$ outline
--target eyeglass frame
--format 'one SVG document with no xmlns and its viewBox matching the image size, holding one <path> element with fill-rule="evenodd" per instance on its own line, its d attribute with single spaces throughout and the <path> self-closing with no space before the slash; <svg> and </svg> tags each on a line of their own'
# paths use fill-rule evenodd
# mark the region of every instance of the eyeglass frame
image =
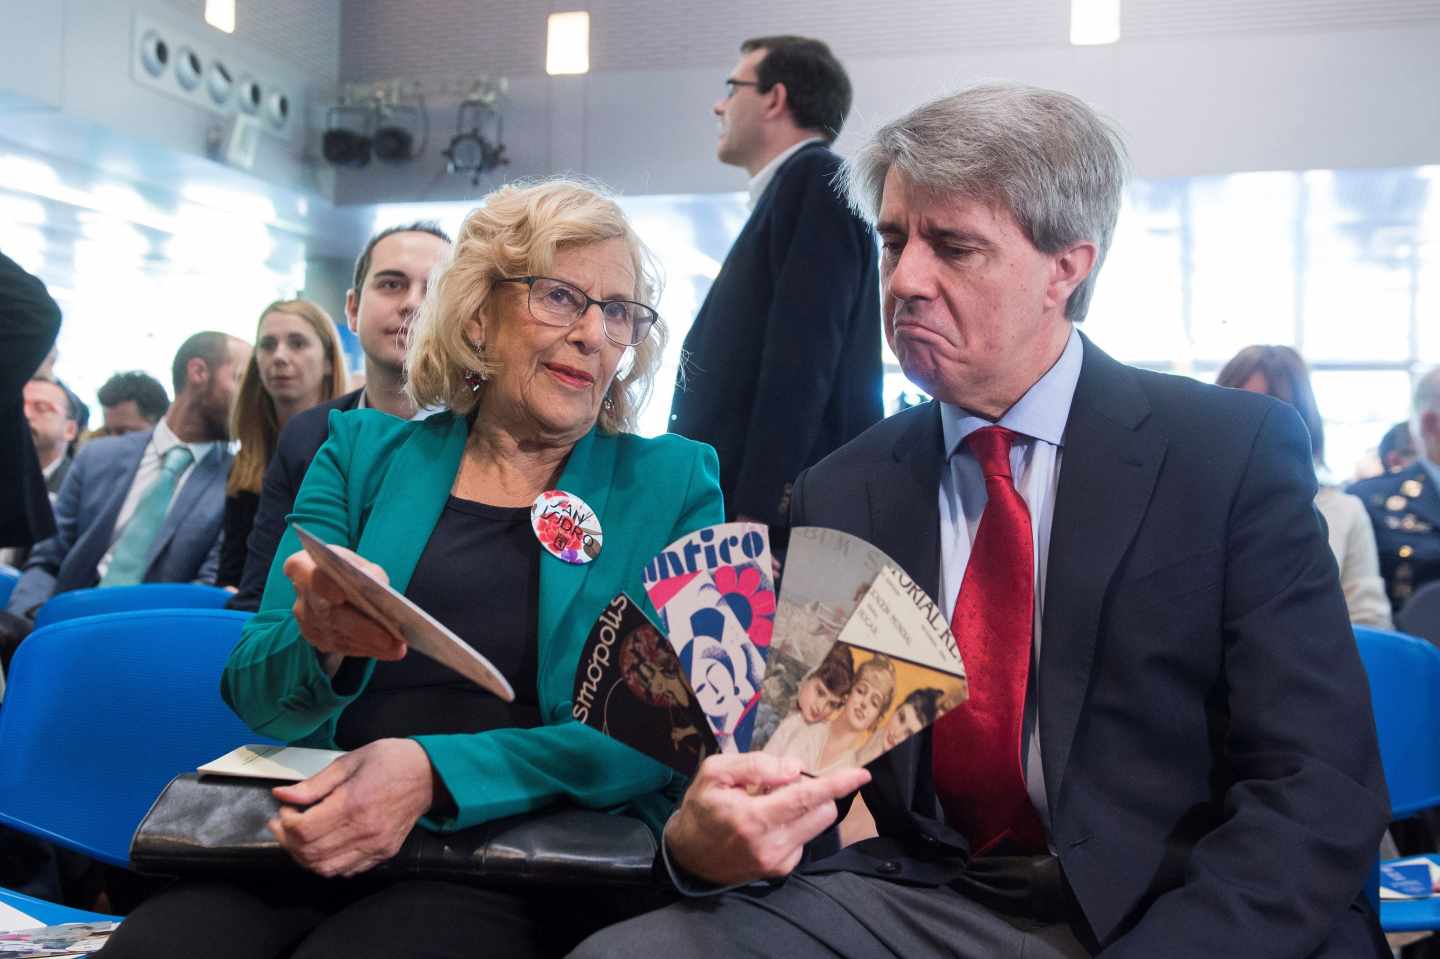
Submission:
<svg viewBox="0 0 1440 959">
<path fill-rule="evenodd" d="M 576 312 L 574 318 L 564 328 L 569 328 L 579 321 L 592 306 L 599 306 L 602 325 L 602 333 L 611 343 L 629 348 L 637 347 L 648 338 L 652 329 L 660 320 L 660 314 L 654 307 L 638 301 L 618 298 L 605 300 L 595 299 L 574 283 L 560 278 L 541 275 L 527 275 L 515 277 L 501 277 L 497 283 L 521 283 L 527 287 L 527 309 L 536 321 L 554 328 L 561 328 L 561 324 L 552 323 L 536 315 L 532 302 L 535 283 L 541 279 L 560 284 L 576 291 L 585 301 L 584 306 Z M 647 310 L 652 318 L 643 336 L 633 342 L 621 341 L 610 334 L 604 308 L 609 303 L 621 303 Z"/>
<path fill-rule="evenodd" d="M 760 80 L 750 81 L 731 78 L 727 78 L 723 83 L 729 88 L 725 99 L 729 99 L 733 97 L 738 87 L 756 87 L 758 93 L 761 86 Z"/>
</svg>

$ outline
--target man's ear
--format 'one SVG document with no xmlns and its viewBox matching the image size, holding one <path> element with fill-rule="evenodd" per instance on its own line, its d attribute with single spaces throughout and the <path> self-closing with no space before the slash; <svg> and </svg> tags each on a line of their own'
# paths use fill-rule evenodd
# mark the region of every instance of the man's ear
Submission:
<svg viewBox="0 0 1440 959">
<path fill-rule="evenodd" d="M 1047 292 L 1047 304 L 1063 306 L 1074 291 L 1092 272 L 1098 255 L 1098 248 L 1093 242 L 1085 241 L 1074 245 L 1052 256 L 1052 269 Z"/>
<path fill-rule="evenodd" d="M 206 385 L 210 378 L 210 368 L 204 359 L 199 357 L 193 357 L 188 360 L 186 368 L 186 376 L 187 390 L 191 387 Z"/>
<path fill-rule="evenodd" d="M 73 442 L 78 433 L 78 423 L 74 420 L 66 420 L 66 427 L 64 437 L 66 443 Z"/>
<path fill-rule="evenodd" d="M 787 115 L 789 111 L 788 102 L 788 91 L 783 83 L 777 82 L 764 95 L 767 99 L 764 116 L 768 119 L 779 119 Z"/>
<path fill-rule="evenodd" d="M 347 290 L 345 302 L 345 312 L 347 325 L 350 331 L 358 335 L 358 318 L 359 292 L 354 288 Z"/>
</svg>

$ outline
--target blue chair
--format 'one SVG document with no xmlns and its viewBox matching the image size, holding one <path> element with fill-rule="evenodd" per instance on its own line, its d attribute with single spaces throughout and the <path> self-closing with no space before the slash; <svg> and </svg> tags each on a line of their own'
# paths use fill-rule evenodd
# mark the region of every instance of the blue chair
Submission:
<svg viewBox="0 0 1440 959">
<path fill-rule="evenodd" d="M 20 571 L 7 564 L 0 564 L 0 609 L 8 604 L 9 598 L 20 575 Z"/>
<path fill-rule="evenodd" d="M 0 887 L 0 903 L 8 905 L 32 917 L 45 926 L 57 925 L 65 923 L 121 921 L 121 917 L 87 911 L 60 905 Z"/>
<path fill-rule="evenodd" d="M 1401 819 L 1440 804 L 1440 649 L 1425 641 L 1397 633 L 1357 626 L 1353 629 L 1369 681 L 1381 756 L 1392 805 L 1392 818 Z M 1381 900 L 1380 907 L 1381 927 L 1387 932 L 1407 932 L 1440 929 L 1440 898 L 1417 900 Z M 1440 856 L 1429 857 L 1440 864 Z"/>
<path fill-rule="evenodd" d="M 59 593 L 43 604 L 36 613 L 35 624 L 37 628 L 76 618 L 131 611 L 167 609 L 222 609 L 233 594 L 213 586 L 185 583 L 147 583 L 130 586 L 115 586 L 76 590 Z"/>
<path fill-rule="evenodd" d="M 5 706 L 0 712 L 0 823 L 111 864 L 126 867 L 131 834 L 169 779 L 244 743 L 275 741 L 251 732 L 219 698 L 219 681 L 223 665 L 250 614 L 232 611 L 166 609 L 79 618 L 36 629 L 19 648 L 12 663 Z"/>
</svg>

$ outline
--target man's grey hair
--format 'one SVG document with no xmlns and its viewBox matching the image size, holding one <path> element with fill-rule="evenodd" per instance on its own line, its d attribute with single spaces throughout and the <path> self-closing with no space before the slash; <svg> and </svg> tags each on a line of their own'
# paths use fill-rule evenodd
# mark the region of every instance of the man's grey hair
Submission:
<svg viewBox="0 0 1440 959">
<path fill-rule="evenodd" d="M 1060 92 L 1016 84 L 978 85 L 925 104 L 879 129 L 843 167 L 840 181 L 857 212 L 874 222 L 880 210 L 885 179 L 893 167 L 918 191 L 1005 206 L 1012 213 L 1032 244 L 1043 253 L 1056 253 L 1080 242 L 1095 242 L 1098 254 L 1089 276 L 1069 295 L 1065 317 L 1078 323 L 1086 316 L 1096 277 L 1108 251 L 1119 212 L 1129 164 L 1123 141 L 1115 128 L 1079 99 Z"/>
</svg>

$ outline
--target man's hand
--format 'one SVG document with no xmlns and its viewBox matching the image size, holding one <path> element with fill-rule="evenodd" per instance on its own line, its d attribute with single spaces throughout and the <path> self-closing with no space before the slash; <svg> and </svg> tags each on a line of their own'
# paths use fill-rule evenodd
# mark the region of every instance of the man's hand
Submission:
<svg viewBox="0 0 1440 959">
<path fill-rule="evenodd" d="M 711 883 L 725 886 L 788 875 L 801 860 L 804 845 L 831 825 L 837 817 L 836 799 L 850 794 L 869 781 L 869 772 L 862 768 L 844 770 L 814 778 L 803 777 L 799 762 L 762 753 L 710 756 L 702 764 L 681 805 L 666 826 L 664 837 L 673 862 L 688 873 Z"/>
<path fill-rule="evenodd" d="M 296 595 L 293 611 L 305 639 L 322 654 L 327 654 L 327 668 L 332 674 L 341 656 L 371 657 L 383 660 L 399 660 L 406 654 L 407 645 L 386 627 L 349 602 L 341 586 L 315 564 L 308 554 L 301 550 L 288 557 L 282 570 L 295 586 Z M 345 559 L 383 582 L 388 583 L 388 576 L 381 567 L 344 548 L 331 547 Z"/>
<path fill-rule="evenodd" d="M 419 817 L 428 810 L 433 800 L 432 769 L 427 755 L 415 740 L 383 738 L 339 758 L 317 775 L 298 783 L 274 788 L 271 792 L 285 805 L 267 825 L 280 843 L 300 865 L 322 876 L 352 876 L 394 856 Z M 309 806 L 303 812 L 294 806 Z"/>
</svg>

